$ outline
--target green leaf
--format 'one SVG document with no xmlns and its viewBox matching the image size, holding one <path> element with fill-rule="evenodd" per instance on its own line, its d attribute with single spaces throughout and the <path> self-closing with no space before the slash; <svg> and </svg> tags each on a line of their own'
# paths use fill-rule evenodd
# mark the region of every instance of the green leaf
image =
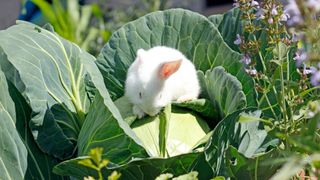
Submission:
<svg viewBox="0 0 320 180">
<path fill-rule="evenodd" d="M 108 172 L 104 169 L 102 170 L 104 178 L 108 177 L 108 176 L 112 171 L 116 171 L 121 173 L 121 179 L 138 179 L 145 180 L 154 179 L 160 174 L 165 173 L 169 173 L 177 176 L 189 173 L 193 163 L 199 155 L 199 153 L 190 153 L 164 159 L 162 158 L 153 158 L 135 159 L 126 164 L 119 166 L 114 165 L 108 167 Z M 59 164 L 54 168 L 54 172 L 61 175 L 68 176 L 72 176 L 83 179 L 82 178 L 89 175 L 94 177 L 98 177 L 97 173 L 96 173 L 90 168 L 83 166 L 79 165 L 78 161 L 82 160 L 89 157 L 80 157 L 65 161 Z"/>
<path fill-rule="evenodd" d="M 161 131 L 160 124 L 160 115 L 152 117 L 148 116 L 142 119 L 137 119 L 132 113 L 132 105 L 125 96 L 115 101 L 115 104 L 118 108 L 122 116 L 128 124 L 132 127 L 134 131 L 143 143 L 145 148 L 150 152 L 152 156 L 161 157 L 160 150 L 161 147 L 159 146 L 161 138 L 165 138 L 161 132 L 165 133 L 168 133 L 166 140 L 162 139 L 162 142 L 167 141 L 166 146 L 167 146 L 166 151 L 167 155 L 172 156 L 177 155 L 183 153 L 187 153 L 191 151 L 196 145 L 201 145 L 202 143 L 206 143 L 206 141 L 201 143 L 203 139 L 210 130 L 206 122 L 199 115 L 189 110 L 183 109 L 177 106 L 187 106 L 191 109 L 195 108 L 200 110 L 201 103 L 205 102 L 201 100 L 191 101 L 189 105 L 186 101 L 186 103 L 175 103 L 176 106 L 172 106 L 172 111 L 170 116 L 170 120 L 167 121 L 167 130 Z M 168 112 L 162 115 L 168 114 Z M 169 111 L 168 107 L 166 110 Z"/>
<path fill-rule="evenodd" d="M 15 112 L 20 112 L 15 115 L 16 123 L 16 129 L 17 129 L 21 139 L 24 143 L 28 152 L 27 161 L 28 159 L 28 164 L 27 171 L 25 175 L 25 179 L 33 179 L 37 178 L 44 179 L 67 179 L 66 177 L 58 176 L 52 173 L 52 169 L 54 165 L 56 165 L 59 161 L 55 158 L 41 151 L 36 143 L 34 139 L 31 131 L 29 127 L 29 123 L 31 118 L 32 111 L 30 107 L 24 98 L 17 89 L 16 87 L 24 88 L 19 79 L 18 74 L 5 63 L 6 55 L 2 52 L 0 52 L 0 62 L 2 62 L 3 67 L 3 71 L 5 70 L 9 76 L 7 76 L 8 89 L 11 97 L 13 101 L 15 108 Z"/>
<path fill-rule="evenodd" d="M 227 164 L 231 159 L 225 158 L 228 152 L 229 146 L 235 147 L 239 153 L 243 154 L 245 158 L 252 158 L 264 153 L 265 153 L 268 147 L 273 145 L 274 147 L 278 142 L 278 141 L 267 136 L 267 132 L 263 129 L 260 128 L 258 121 L 242 123 L 237 122 L 241 113 L 247 112 L 252 116 L 260 117 L 262 111 L 256 111 L 252 113 L 253 109 L 248 109 L 244 110 L 240 110 L 233 113 L 224 118 L 216 127 L 213 132 L 213 134 L 206 147 L 205 152 L 205 158 L 208 164 L 197 165 L 193 168 L 200 173 L 204 173 L 202 169 L 207 166 L 211 167 L 211 172 L 214 176 L 218 176 L 233 177 L 233 175 L 229 172 Z"/>
<path fill-rule="evenodd" d="M 266 153 L 261 154 L 257 157 L 248 158 L 243 155 L 244 154 L 239 153 L 237 149 L 230 145 L 226 153 L 227 165 L 230 174 L 236 179 L 270 179 L 270 177 L 280 168 L 279 164 L 275 163 L 275 159 L 279 158 L 279 151 L 278 151 L 274 149 Z M 268 169 L 268 171 L 265 170 Z"/>
<path fill-rule="evenodd" d="M 171 9 L 169 10 L 154 12 L 144 16 L 121 27 L 118 31 L 114 32 L 109 41 L 104 47 L 97 59 L 98 66 L 104 77 L 105 83 L 113 100 L 115 100 L 123 96 L 124 92 L 124 84 L 126 77 L 127 70 L 135 58 L 137 50 L 140 48 L 148 49 L 152 47 L 162 45 L 178 49 L 189 59 L 193 62 L 198 70 L 205 71 L 217 66 L 222 66 L 231 74 L 237 77 L 242 84 L 243 88 L 248 100 L 248 105 L 255 105 L 255 92 L 252 79 L 245 72 L 240 62 L 241 55 L 230 48 L 224 41 L 215 25 L 202 15 L 187 10 L 177 9 Z"/>
<path fill-rule="evenodd" d="M 63 39 L 57 35 L 44 29 L 28 23 L 20 22 L 20 23 L 0 32 L 0 45 L 7 58 L 1 60 L 2 69 L 9 69 L 5 72 L 8 78 L 14 73 L 18 74 L 15 79 L 19 91 L 27 101 L 32 110 L 32 116 L 29 124 L 33 135 L 42 151 L 61 159 L 67 158 L 72 156 L 74 152 L 78 135 L 86 114 L 89 108 L 90 103 L 85 89 L 86 85 L 84 80 L 86 76 L 89 76 L 87 69 L 81 62 L 86 58 L 93 62 L 94 58 L 81 50 L 79 47 Z M 35 26 L 42 31 L 35 30 Z"/>
<path fill-rule="evenodd" d="M 2 71 L 0 71 L 0 145 L 0 177 L 3 179 L 24 179 L 25 174 L 27 169 L 27 156 L 28 152 L 25 146 L 21 140 L 15 126 L 16 120 L 16 116 L 15 107 L 13 102 L 10 96 L 6 79 Z"/>
<path fill-rule="evenodd" d="M 170 117 L 167 133 L 168 133 L 166 141 L 166 157 L 170 157 L 185 153 L 190 153 L 197 144 L 210 130 L 206 122 L 198 115 L 194 113 L 184 109 L 178 108 L 173 108 Z M 137 135 L 143 143 L 144 147 L 153 157 L 162 157 L 160 150 L 161 147 L 159 145 L 161 140 L 161 136 L 160 119 L 158 115 L 153 117 L 148 117 L 135 121 L 131 126 L 133 130 Z"/>
<path fill-rule="evenodd" d="M 102 97 L 101 92 L 97 92 L 94 100 L 91 106 L 88 114 L 79 135 L 78 142 L 78 156 L 87 155 L 90 149 L 97 147 L 102 147 L 104 152 L 103 153 L 103 158 L 107 159 L 114 163 L 121 164 L 127 162 L 133 158 L 141 158 L 148 157 L 147 153 L 141 145 L 139 140 L 129 126 L 124 121 L 121 117 L 119 112 L 114 112 L 116 107 L 113 104 L 109 96 Z"/>
<path fill-rule="evenodd" d="M 118 99 L 114 102 L 115 104 L 119 110 L 122 117 L 128 125 L 131 125 L 137 118 L 137 116 L 133 114 L 132 108 L 133 106 L 132 104 L 126 96 L 124 96 Z"/>
<path fill-rule="evenodd" d="M 198 75 L 202 91 L 202 96 L 209 100 L 215 105 L 215 109 L 219 109 L 219 115 L 220 119 L 236 111 L 245 107 L 247 103 L 245 94 L 244 94 L 241 83 L 237 79 L 237 78 L 226 72 L 224 68 L 219 66 L 212 69 L 211 72 L 209 69 L 205 74 L 199 70 Z"/>
<path fill-rule="evenodd" d="M 68 14 L 72 20 L 75 25 L 78 23 L 79 23 L 80 17 L 79 8 L 79 4 L 77 0 L 68 0 L 67 3 L 67 10 Z"/>
<path fill-rule="evenodd" d="M 86 5 L 81 7 L 81 17 L 79 23 L 75 25 L 77 28 L 76 32 L 80 39 L 81 36 L 81 33 L 87 32 L 85 31 L 89 29 L 89 23 L 91 18 L 92 12 L 92 6 L 90 5 Z M 75 0 L 75 4 L 78 4 L 78 2 L 79 1 Z M 71 11 L 68 13 L 73 14 L 73 11 Z M 79 11 L 79 9 L 76 10 Z"/>
<path fill-rule="evenodd" d="M 174 106 L 186 108 L 192 110 L 209 119 L 218 120 L 219 120 L 219 113 L 218 109 L 216 109 L 214 105 L 210 100 L 206 99 L 197 99 L 195 100 L 183 102 L 174 102 L 172 103 Z"/>
<path fill-rule="evenodd" d="M 287 45 L 281 42 L 280 43 L 279 41 L 278 46 L 276 46 L 273 50 L 273 54 L 277 56 L 275 57 L 278 57 L 282 60 L 287 60 L 284 58 L 286 58 L 288 51 L 289 50 Z M 279 49 L 279 50 L 277 49 L 278 47 Z M 277 62 L 280 63 L 282 62 Z"/>
<path fill-rule="evenodd" d="M 176 176 L 182 175 L 190 172 L 190 170 L 191 166 L 197 157 L 198 157 L 199 153 L 192 153 L 188 154 L 185 154 L 165 159 L 157 158 L 153 158 L 137 160 L 133 160 L 133 161 L 125 165 L 118 167 L 109 169 L 111 170 L 115 170 L 121 173 L 123 179 L 140 179 L 142 180 L 155 179 L 157 175 L 161 174 L 162 173 L 170 173 Z"/>
<path fill-rule="evenodd" d="M 90 160 L 88 156 L 80 156 L 82 157 L 77 157 L 77 158 L 64 161 L 57 165 L 53 168 L 53 172 L 59 175 L 64 176 L 71 176 L 75 177 L 79 179 L 83 179 L 85 177 L 90 176 L 98 178 L 98 172 L 94 169 L 87 166 L 84 166 L 78 163 L 81 161 L 86 160 Z"/>
<path fill-rule="evenodd" d="M 241 19 L 241 14 L 242 14 L 239 8 L 234 8 L 229 11 L 223 14 L 213 15 L 209 16 L 208 18 L 218 29 L 222 36 L 224 40 L 228 45 L 230 47 L 234 50 L 240 52 L 238 45 L 235 45 L 234 42 L 236 40 L 236 36 L 237 34 L 241 35 L 243 30 L 243 23 Z"/>
</svg>

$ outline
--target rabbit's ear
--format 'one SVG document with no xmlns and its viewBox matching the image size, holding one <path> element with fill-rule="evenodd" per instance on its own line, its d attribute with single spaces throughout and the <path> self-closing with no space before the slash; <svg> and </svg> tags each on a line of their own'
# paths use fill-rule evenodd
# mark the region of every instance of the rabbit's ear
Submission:
<svg viewBox="0 0 320 180">
<path fill-rule="evenodd" d="M 159 75 L 160 79 L 167 79 L 169 77 L 179 69 L 181 65 L 182 61 L 181 59 L 179 60 L 177 60 L 169 62 L 164 63 L 160 66 Z"/>
<path fill-rule="evenodd" d="M 137 52 L 137 56 L 140 60 L 142 58 L 146 51 L 143 49 L 138 49 Z"/>
<path fill-rule="evenodd" d="M 136 56 L 137 56 L 136 60 L 138 65 L 140 65 L 142 63 L 143 59 L 143 57 L 146 52 L 144 49 L 138 49 L 137 52 Z"/>
</svg>

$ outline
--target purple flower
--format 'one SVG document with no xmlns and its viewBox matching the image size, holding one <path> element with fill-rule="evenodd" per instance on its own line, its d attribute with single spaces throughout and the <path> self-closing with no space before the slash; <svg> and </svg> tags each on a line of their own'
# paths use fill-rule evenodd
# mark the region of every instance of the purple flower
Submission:
<svg viewBox="0 0 320 180">
<path fill-rule="evenodd" d="M 251 63 L 251 59 L 249 55 L 248 54 L 244 54 L 241 60 L 239 61 L 246 65 L 249 65 Z"/>
<path fill-rule="evenodd" d="M 253 0 L 251 3 L 251 7 L 258 7 L 259 9 L 259 3 L 257 1 Z"/>
<path fill-rule="evenodd" d="M 289 18 L 290 20 L 290 15 L 287 13 L 283 13 L 280 17 L 280 21 L 286 22 Z"/>
<path fill-rule="evenodd" d="M 312 66 L 309 68 L 306 67 L 306 64 L 303 63 L 303 74 L 307 75 L 309 74 L 313 74 L 318 70 L 316 68 Z"/>
<path fill-rule="evenodd" d="M 240 45 L 242 42 L 241 36 L 238 34 L 236 36 L 236 40 L 234 42 L 235 45 Z"/>
<path fill-rule="evenodd" d="M 265 18 L 263 9 L 258 9 L 258 10 L 255 15 L 257 15 L 255 16 L 259 19 L 264 19 Z"/>
<path fill-rule="evenodd" d="M 314 86 L 319 86 L 320 84 L 320 71 L 316 71 L 316 72 L 312 74 L 311 79 L 311 84 Z"/>
<path fill-rule="evenodd" d="M 319 11 L 320 9 L 320 0 L 308 0 L 307 2 L 307 6 L 310 8 L 312 8 L 316 10 L 317 11 Z"/>
<path fill-rule="evenodd" d="M 274 22 L 272 17 L 271 16 L 268 20 L 269 25 L 270 24 L 274 24 L 272 23 Z"/>
<path fill-rule="evenodd" d="M 302 18 L 301 13 L 297 5 L 295 0 L 288 0 L 288 4 L 285 7 L 285 8 L 284 12 L 290 16 L 290 17 L 287 22 L 288 25 L 291 26 L 296 25 L 302 23 L 303 19 Z"/>
<path fill-rule="evenodd" d="M 246 73 L 252 76 L 258 75 L 257 74 L 257 70 L 255 68 L 251 68 L 249 69 L 245 69 Z"/>
<path fill-rule="evenodd" d="M 235 0 L 233 4 L 234 7 L 238 8 L 240 5 L 237 1 L 238 0 Z"/>
<path fill-rule="evenodd" d="M 312 74 L 311 77 L 310 81 L 312 86 L 319 86 L 320 84 L 320 69 L 319 71 L 320 67 L 320 63 L 318 63 L 318 68 L 317 68 L 313 66 L 310 67 L 310 73 Z"/>
<path fill-rule="evenodd" d="M 271 13 L 273 15 L 278 15 L 277 7 L 275 6 L 273 6 Z"/>
<path fill-rule="evenodd" d="M 293 42 L 297 42 L 303 38 L 303 34 L 300 33 L 296 34 L 298 33 L 294 33 L 292 36 L 292 40 Z"/>
<path fill-rule="evenodd" d="M 296 60 L 297 66 L 300 67 L 305 60 L 307 60 L 308 57 L 306 52 L 304 50 L 300 49 L 295 53 L 295 57 L 292 59 Z"/>
</svg>

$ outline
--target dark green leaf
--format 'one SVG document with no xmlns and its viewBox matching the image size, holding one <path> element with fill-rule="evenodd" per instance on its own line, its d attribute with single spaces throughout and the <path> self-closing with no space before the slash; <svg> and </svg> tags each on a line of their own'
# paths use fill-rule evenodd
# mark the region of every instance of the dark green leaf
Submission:
<svg viewBox="0 0 320 180">
<path fill-rule="evenodd" d="M 64 176 L 71 176 L 75 177 L 79 179 L 83 179 L 85 177 L 90 176 L 98 178 L 98 174 L 97 171 L 91 168 L 79 164 L 79 161 L 86 159 L 90 159 L 89 158 L 88 156 L 82 156 L 74 159 L 64 161 L 57 165 L 53 168 L 53 172 L 59 175 Z"/>
<path fill-rule="evenodd" d="M 189 173 L 191 166 L 196 159 L 199 155 L 199 153 L 191 153 L 189 154 L 185 154 L 165 159 L 161 158 L 147 158 L 143 159 L 133 160 L 126 164 L 120 166 L 112 165 L 114 166 L 109 166 L 108 171 L 103 170 L 105 179 L 112 171 L 116 171 L 121 173 L 121 179 L 133 179 L 146 180 L 155 179 L 159 175 L 163 173 L 170 173 L 174 175 L 174 176 L 178 176 L 184 174 Z M 88 157 L 78 157 L 78 158 L 70 160 L 65 161 L 61 163 L 54 168 L 54 172 L 61 175 L 69 176 L 73 176 L 79 178 L 90 175 L 97 178 L 97 174 L 91 169 L 81 165 L 77 162 Z"/>
<path fill-rule="evenodd" d="M 41 180 L 49 179 L 69 179 L 66 177 L 58 176 L 53 174 L 52 170 L 55 165 L 60 161 L 46 154 L 40 150 L 33 137 L 30 129 L 28 125 L 31 118 L 31 109 L 28 105 L 23 97 L 12 83 L 9 80 L 8 82 L 10 94 L 15 104 L 15 111 L 18 112 L 16 116 L 16 127 L 25 146 L 26 146 L 28 153 L 28 165 L 26 174 L 24 179 L 43 179 Z"/>
<path fill-rule="evenodd" d="M 133 161 L 127 164 L 120 167 L 113 168 L 110 170 L 115 170 L 121 173 L 122 174 L 122 178 L 127 179 L 139 179 L 144 180 L 155 179 L 156 176 L 162 173 L 170 173 L 174 175 L 174 176 L 178 176 L 190 172 L 190 168 L 193 163 L 198 156 L 200 154 L 196 153 L 189 153 L 191 154 L 186 154 L 173 157 L 165 159 L 157 158 L 153 158 L 137 160 L 133 160 Z"/>
<path fill-rule="evenodd" d="M 265 180 L 270 179 L 270 178 L 278 169 L 280 167 L 279 164 L 274 163 L 268 164 L 266 163 L 279 157 L 279 152 L 275 149 L 270 151 L 266 153 L 261 154 L 257 157 L 253 157 L 249 158 L 238 152 L 238 150 L 232 146 L 229 146 L 229 147 L 226 154 L 227 163 L 228 171 L 229 169 L 229 174 L 233 175 L 233 178 L 241 180 L 242 179 L 257 179 Z M 265 170 L 268 169 L 268 171 Z"/>
<path fill-rule="evenodd" d="M 174 106 L 183 107 L 194 111 L 207 118 L 218 120 L 219 118 L 219 111 L 215 107 L 211 101 L 207 99 L 197 99 L 195 100 L 178 103 L 179 102 L 173 102 L 173 104 Z"/>
</svg>

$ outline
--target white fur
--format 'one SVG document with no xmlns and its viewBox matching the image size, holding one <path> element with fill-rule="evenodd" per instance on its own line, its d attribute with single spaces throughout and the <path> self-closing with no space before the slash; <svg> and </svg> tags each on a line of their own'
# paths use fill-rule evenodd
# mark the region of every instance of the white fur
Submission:
<svg viewBox="0 0 320 180">
<path fill-rule="evenodd" d="M 163 107 L 174 101 L 179 101 L 181 102 L 196 99 L 200 92 L 200 88 L 195 68 L 191 61 L 190 61 L 179 51 L 175 49 L 163 46 L 156 46 L 146 51 L 142 49 L 138 49 L 136 59 L 128 69 L 127 78 L 125 84 L 125 94 L 129 99 L 133 105 L 133 113 L 140 118 L 147 114 L 153 116 L 157 114 L 161 109 Z M 166 80 L 162 80 L 159 75 L 159 70 L 163 63 L 178 60 L 182 60 L 180 68 L 168 78 Z M 141 99 L 139 93 L 141 93 Z"/>
</svg>

